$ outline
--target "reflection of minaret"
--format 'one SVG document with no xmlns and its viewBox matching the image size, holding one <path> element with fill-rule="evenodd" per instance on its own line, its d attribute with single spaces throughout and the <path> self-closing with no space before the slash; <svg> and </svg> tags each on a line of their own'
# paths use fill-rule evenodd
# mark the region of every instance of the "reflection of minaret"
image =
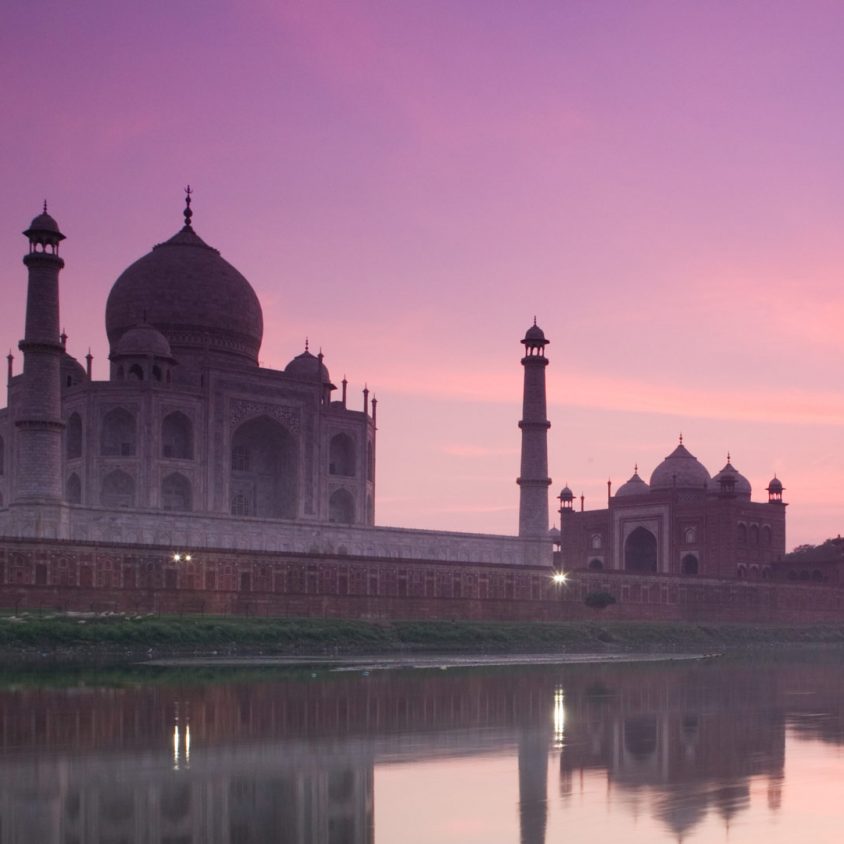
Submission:
<svg viewBox="0 0 844 844">
<path fill-rule="evenodd" d="M 549 747 L 547 732 L 523 732 L 519 739 L 519 798 L 520 838 L 521 844 L 544 844 L 547 819 L 547 774 Z"/>
<path fill-rule="evenodd" d="M 546 540 L 549 526 L 548 487 L 552 481 L 548 476 L 547 433 L 551 423 L 547 420 L 545 369 L 548 363 L 544 350 L 548 343 L 543 332 L 534 322 L 521 342 L 525 347 L 525 355 L 521 361 L 524 369 L 523 413 L 519 426 L 522 432 L 520 476 L 517 481 L 520 487 L 519 536 L 525 539 Z M 541 562 L 541 552 L 537 547 L 537 559 L 531 562 Z"/>
</svg>

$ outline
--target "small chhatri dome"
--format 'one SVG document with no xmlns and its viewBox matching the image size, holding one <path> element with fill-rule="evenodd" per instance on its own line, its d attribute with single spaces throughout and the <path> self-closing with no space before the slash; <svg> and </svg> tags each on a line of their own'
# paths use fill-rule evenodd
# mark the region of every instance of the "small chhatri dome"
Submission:
<svg viewBox="0 0 844 844">
<path fill-rule="evenodd" d="M 734 491 L 736 496 L 749 499 L 752 493 L 752 488 L 748 479 L 735 469 L 728 454 L 727 464 L 713 477 L 709 492 L 716 495 L 720 492 L 723 485 L 732 485 Z"/>
<path fill-rule="evenodd" d="M 770 493 L 782 493 L 784 489 L 782 482 L 775 476 L 769 483 L 767 490 Z"/>
<path fill-rule="evenodd" d="M 112 349 L 110 358 L 114 359 L 126 357 L 146 357 L 150 356 L 169 360 L 173 359 L 171 348 L 167 338 L 152 325 L 145 323 L 130 329 L 123 334 Z"/>
<path fill-rule="evenodd" d="M 650 492 L 650 486 L 638 475 L 637 466 L 631 478 L 619 487 L 615 494 L 614 498 L 646 494 Z"/>
<path fill-rule="evenodd" d="M 675 488 L 689 490 L 703 490 L 707 488 L 711 480 L 707 470 L 686 448 L 681 441 L 675 450 L 659 464 L 653 472 L 650 479 L 650 490 L 658 490 Z"/>
<path fill-rule="evenodd" d="M 60 364 L 61 383 L 63 387 L 74 386 L 77 384 L 85 382 L 88 380 L 86 371 L 78 361 L 66 352 L 63 352 L 61 357 Z"/>
<path fill-rule="evenodd" d="M 546 338 L 541 328 L 537 324 L 535 316 L 533 325 L 529 327 L 522 342 L 526 346 L 546 345 L 550 342 Z"/>
<path fill-rule="evenodd" d="M 33 242 L 40 243 L 50 243 L 54 244 L 66 238 L 60 231 L 56 221 L 51 215 L 47 213 L 47 204 L 45 199 L 43 207 L 43 211 L 33 219 L 28 229 L 22 233 Z"/>
<path fill-rule="evenodd" d="M 141 316 L 165 336 L 177 358 L 183 353 L 210 354 L 257 365 L 263 330 L 263 317 L 260 303 L 248 280 L 195 233 L 186 210 L 186 224 L 179 232 L 128 267 L 116 281 L 109 295 L 106 307 L 106 329 L 112 350 L 125 332 L 136 326 Z"/>
<path fill-rule="evenodd" d="M 558 496 L 561 501 L 573 501 L 574 498 L 572 490 L 566 485 L 561 491 L 559 496 Z"/>
<path fill-rule="evenodd" d="M 286 375 L 303 380 L 318 380 L 322 383 L 330 384 L 329 372 L 322 359 L 322 355 L 316 356 L 309 352 L 307 342 L 305 351 L 292 359 L 286 366 L 284 371 Z"/>
</svg>

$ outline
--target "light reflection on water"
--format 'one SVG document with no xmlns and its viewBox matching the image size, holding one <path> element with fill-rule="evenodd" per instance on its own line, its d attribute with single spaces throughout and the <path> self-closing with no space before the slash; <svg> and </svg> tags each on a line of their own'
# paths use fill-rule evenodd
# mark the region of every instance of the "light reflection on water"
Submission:
<svg viewBox="0 0 844 844">
<path fill-rule="evenodd" d="M 839 841 L 844 809 L 836 789 L 844 777 L 844 663 L 834 654 L 817 663 L 720 660 L 678 664 L 583 665 L 357 674 L 222 673 L 211 681 L 203 674 L 149 674 L 150 682 L 51 689 L 24 686 L 0 692 L 0 841 L 11 842 L 181 844 L 267 842 L 500 844 L 587 841 L 591 844 L 671 841 L 732 842 Z"/>
</svg>

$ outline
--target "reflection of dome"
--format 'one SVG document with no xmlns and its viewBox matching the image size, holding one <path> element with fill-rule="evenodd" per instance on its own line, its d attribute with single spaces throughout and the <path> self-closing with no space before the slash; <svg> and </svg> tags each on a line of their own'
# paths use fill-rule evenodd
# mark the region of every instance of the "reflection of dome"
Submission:
<svg viewBox="0 0 844 844">
<path fill-rule="evenodd" d="M 161 244 L 127 268 L 116 281 L 109 295 L 106 308 L 106 329 L 112 349 L 122 335 L 143 320 L 158 328 L 165 336 L 176 355 L 182 348 L 198 352 L 212 352 L 246 360 L 256 365 L 263 332 L 263 321 L 260 303 L 248 281 L 214 249 L 205 244 L 190 228 L 185 227 L 171 239 Z"/>
<path fill-rule="evenodd" d="M 702 490 L 706 488 L 710 481 L 709 473 L 703 465 L 680 443 L 674 451 L 658 465 L 650 477 L 650 486 L 652 490 L 677 488 Z"/>
<path fill-rule="evenodd" d="M 330 383 L 330 377 L 326 366 L 321 361 L 319 357 L 315 356 L 306 349 L 304 352 L 292 359 L 285 368 L 284 372 L 292 377 L 304 380 L 315 380 L 319 379 L 323 383 Z"/>
<path fill-rule="evenodd" d="M 637 470 L 630 479 L 619 487 L 615 494 L 616 498 L 621 497 L 644 494 L 650 491 L 648 484 L 639 477 Z"/>
<path fill-rule="evenodd" d="M 151 356 L 168 359 L 172 359 L 172 354 L 170 346 L 165 336 L 155 328 L 147 323 L 129 329 L 122 335 L 114 346 L 110 358 L 115 359 L 121 357 L 144 357 Z"/>
<path fill-rule="evenodd" d="M 736 470 L 728 459 L 727 464 L 712 479 L 712 483 L 710 487 L 710 493 L 715 494 L 719 493 L 721 489 L 722 480 L 728 480 L 732 476 L 736 496 L 750 499 L 752 491 L 751 485 L 748 479 Z"/>
</svg>

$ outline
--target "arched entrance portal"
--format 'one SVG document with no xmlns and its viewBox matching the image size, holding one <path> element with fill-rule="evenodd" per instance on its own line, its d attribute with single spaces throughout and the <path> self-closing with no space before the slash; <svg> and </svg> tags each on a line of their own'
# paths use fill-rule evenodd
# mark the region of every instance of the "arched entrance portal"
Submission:
<svg viewBox="0 0 844 844">
<path fill-rule="evenodd" d="M 624 549 L 624 568 L 629 571 L 644 573 L 655 573 L 657 569 L 657 540 L 653 533 L 641 526 L 633 530 L 627 538 Z"/>
<path fill-rule="evenodd" d="M 295 518 L 297 514 L 297 452 L 296 441 L 287 429 L 278 422 L 267 417 L 260 417 L 244 423 L 236 431 L 232 439 L 231 458 L 231 510 L 233 514 L 273 518 Z"/>
</svg>

